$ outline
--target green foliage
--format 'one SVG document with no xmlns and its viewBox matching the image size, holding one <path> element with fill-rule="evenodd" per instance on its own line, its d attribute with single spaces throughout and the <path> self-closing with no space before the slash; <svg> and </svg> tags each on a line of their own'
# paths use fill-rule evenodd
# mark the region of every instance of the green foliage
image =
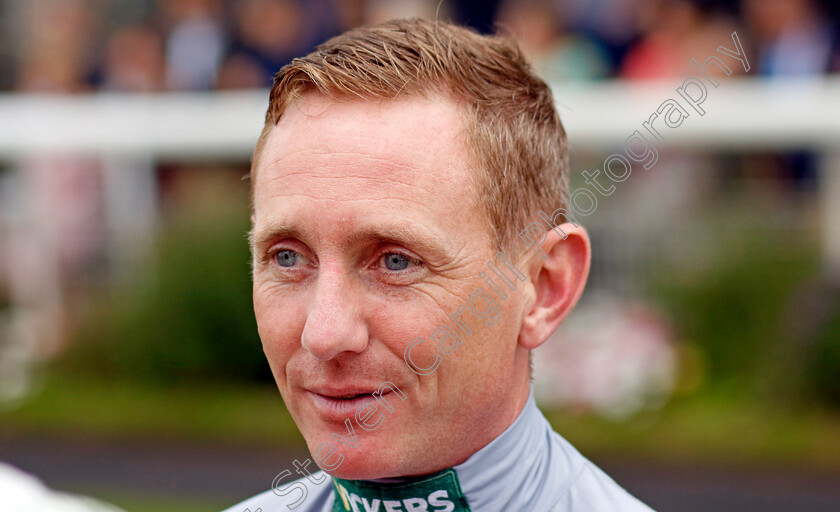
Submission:
<svg viewBox="0 0 840 512">
<path fill-rule="evenodd" d="M 4 288 L 3 283 L 0 283 L 0 312 L 11 307 L 11 301 L 9 297 L 6 289 Z"/>
<path fill-rule="evenodd" d="M 258 443 L 278 449 L 298 449 L 303 443 L 302 437 L 286 408 L 276 387 L 257 384 L 244 386 L 241 382 L 207 383 L 186 382 L 165 386 L 133 379 L 108 380 L 75 375 L 69 376 L 53 371 L 41 376 L 36 390 L 12 408 L 0 408 L 0 431 L 13 435 L 43 435 L 49 437 L 112 439 L 163 438 L 173 441 L 220 443 Z"/>
<path fill-rule="evenodd" d="M 816 331 L 810 358 L 808 358 L 808 374 L 812 376 L 811 382 L 814 389 L 819 396 L 836 406 L 840 406 L 840 291 L 836 288 L 825 292 L 828 297 L 830 308 L 827 319 Z"/>
<path fill-rule="evenodd" d="M 249 261 L 250 256 L 245 235 L 248 229 L 247 204 L 216 204 L 215 206 L 175 217 L 163 229 L 148 271 L 128 290 L 113 290 L 95 305 L 80 326 L 76 339 L 62 364 L 67 370 L 106 377 L 120 377 L 161 384 L 189 381 L 230 381 L 272 382 L 271 373 L 262 351 L 253 311 Z"/>
<path fill-rule="evenodd" d="M 801 361 L 794 359 L 784 360 L 778 356 L 790 353 L 790 334 L 787 328 L 791 298 L 798 286 L 815 271 L 816 251 L 803 233 L 786 233 L 784 240 L 778 238 L 778 229 L 744 228 L 735 224 L 711 232 L 695 262 L 679 262 L 671 268 L 660 268 L 654 279 L 654 293 L 665 308 L 670 310 L 682 337 L 699 348 L 705 357 L 710 383 L 742 391 L 748 396 L 759 392 L 796 394 L 801 383 L 797 380 L 802 374 Z"/>
</svg>

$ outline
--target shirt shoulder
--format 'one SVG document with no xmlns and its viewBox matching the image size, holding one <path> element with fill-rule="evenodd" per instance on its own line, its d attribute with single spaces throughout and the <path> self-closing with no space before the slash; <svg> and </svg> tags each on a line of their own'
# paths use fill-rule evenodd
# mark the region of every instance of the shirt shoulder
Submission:
<svg viewBox="0 0 840 512">
<path fill-rule="evenodd" d="M 566 440 L 556 432 L 552 431 L 552 443 L 561 445 L 566 456 L 576 460 L 577 475 L 550 512 L 653 512 L 653 510 L 628 492 L 597 466 L 582 455 Z"/>
<path fill-rule="evenodd" d="M 332 490 L 332 484 L 330 476 L 321 471 L 290 482 L 285 482 L 284 473 L 291 477 L 291 472 L 287 470 L 282 473 L 276 478 L 272 489 L 252 497 L 224 510 L 223 512 L 286 512 L 293 509 L 297 512 L 329 512 L 332 508 L 334 496 Z"/>
<path fill-rule="evenodd" d="M 614 511 L 629 512 L 654 512 L 651 508 L 633 496 L 592 463 L 588 461 L 575 483 L 551 512 L 610 512 Z"/>
</svg>

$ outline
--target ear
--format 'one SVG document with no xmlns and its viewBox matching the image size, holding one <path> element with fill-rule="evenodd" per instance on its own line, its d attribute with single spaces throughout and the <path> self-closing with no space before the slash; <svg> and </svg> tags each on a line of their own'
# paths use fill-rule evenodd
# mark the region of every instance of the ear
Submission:
<svg viewBox="0 0 840 512">
<path fill-rule="evenodd" d="M 555 229 L 550 229 L 540 249 L 547 255 L 545 259 L 534 253 L 529 269 L 533 296 L 532 302 L 523 319 L 518 338 L 519 345 L 530 350 L 539 346 L 553 333 L 577 302 L 585 286 L 590 267 L 591 248 L 588 234 L 584 228 L 571 223 L 565 223 L 558 227 L 566 236 L 565 240 Z"/>
</svg>

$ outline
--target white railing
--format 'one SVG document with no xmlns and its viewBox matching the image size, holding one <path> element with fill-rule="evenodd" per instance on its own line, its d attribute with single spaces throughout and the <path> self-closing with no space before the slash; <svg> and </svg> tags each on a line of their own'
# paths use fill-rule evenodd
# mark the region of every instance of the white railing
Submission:
<svg viewBox="0 0 840 512">
<path fill-rule="evenodd" d="M 840 201 L 831 199 L 840 197 L 840 76 L 792 80 L 724 79 L 716 89 L 706 82 L 707 95 L 700 108 L 706 112 L 702 116 L 676 92 L 683 80 L 643 84 L 612 82 L 554 86 L 558 108 L 573 148 L 609 151 L 619 148 L 636 129 L 647 135 L 642 123 L 649 120 L 663 102 L 673 98 L 689 113 L 678 128 L 667 128 L 661 118 L 653 122 L 665 140 L 652 142 L 659 147 L 689 148 L 698 150 L 811 149 L 822 155 L 820 200 L 824 222 L 825 259 L 830 269 L 840 274 Z M 31 155 L 56 154 L 99 154 L 120 168 L 139 168 L 160 158 L 247 161 L 260 131 L 266 107 L 267 90 L 239 92 L 179 93 L 152 95 L 106 94 L 64 96 L 0 94 L 0 161 L 12 162 Z"/>
<path fill-rule="evenodd" d="M 69 96 L 0 94 L 0 161 L 46 151 L 77 153 L 132 153 L 153 157 L 242 159 L 249 156 L 261 127 L 266 106 L 267 90 L 245 92 L 175 93 L 154 95 L 102 94 Z M 702 117 L 676 93 L 681 81 L 640 84 L 610 82 L 554 87 L 559 110 L 573 147 L 602 147 L 622 145 L 625 138 L 647 121 L 661 103 L 671 97 L 686 107 L 690 115 L 679 128 L 663 129 L 664 145 L 713 149 L 764 148 L 768 149 L 803 148 L 832 151 L 840 140 L 840 77 L 803 80 L 768 81 L 753 79 L 724 80 L 717 89 L 707 85 L 708 95 L 701 107 L 707 112 Z"/>
</svg>

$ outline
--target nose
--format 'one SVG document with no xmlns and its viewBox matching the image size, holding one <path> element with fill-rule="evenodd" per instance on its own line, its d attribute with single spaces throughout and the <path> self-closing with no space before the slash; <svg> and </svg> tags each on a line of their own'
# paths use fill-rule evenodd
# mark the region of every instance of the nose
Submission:
<svg viewBox="0 0 840 512">
<path fill-rule="evenodd" d="M 368 346 L 368 332 L 360 312 L 360 299 L 357 295 L 351 282 L 339 271 L 322 271 L 318 277 L 307 313 L 307 317 L 301 339 L 302 346 L 319 360 L 329 360 L 344 352 L 362 353 Z"/>
</svg>

